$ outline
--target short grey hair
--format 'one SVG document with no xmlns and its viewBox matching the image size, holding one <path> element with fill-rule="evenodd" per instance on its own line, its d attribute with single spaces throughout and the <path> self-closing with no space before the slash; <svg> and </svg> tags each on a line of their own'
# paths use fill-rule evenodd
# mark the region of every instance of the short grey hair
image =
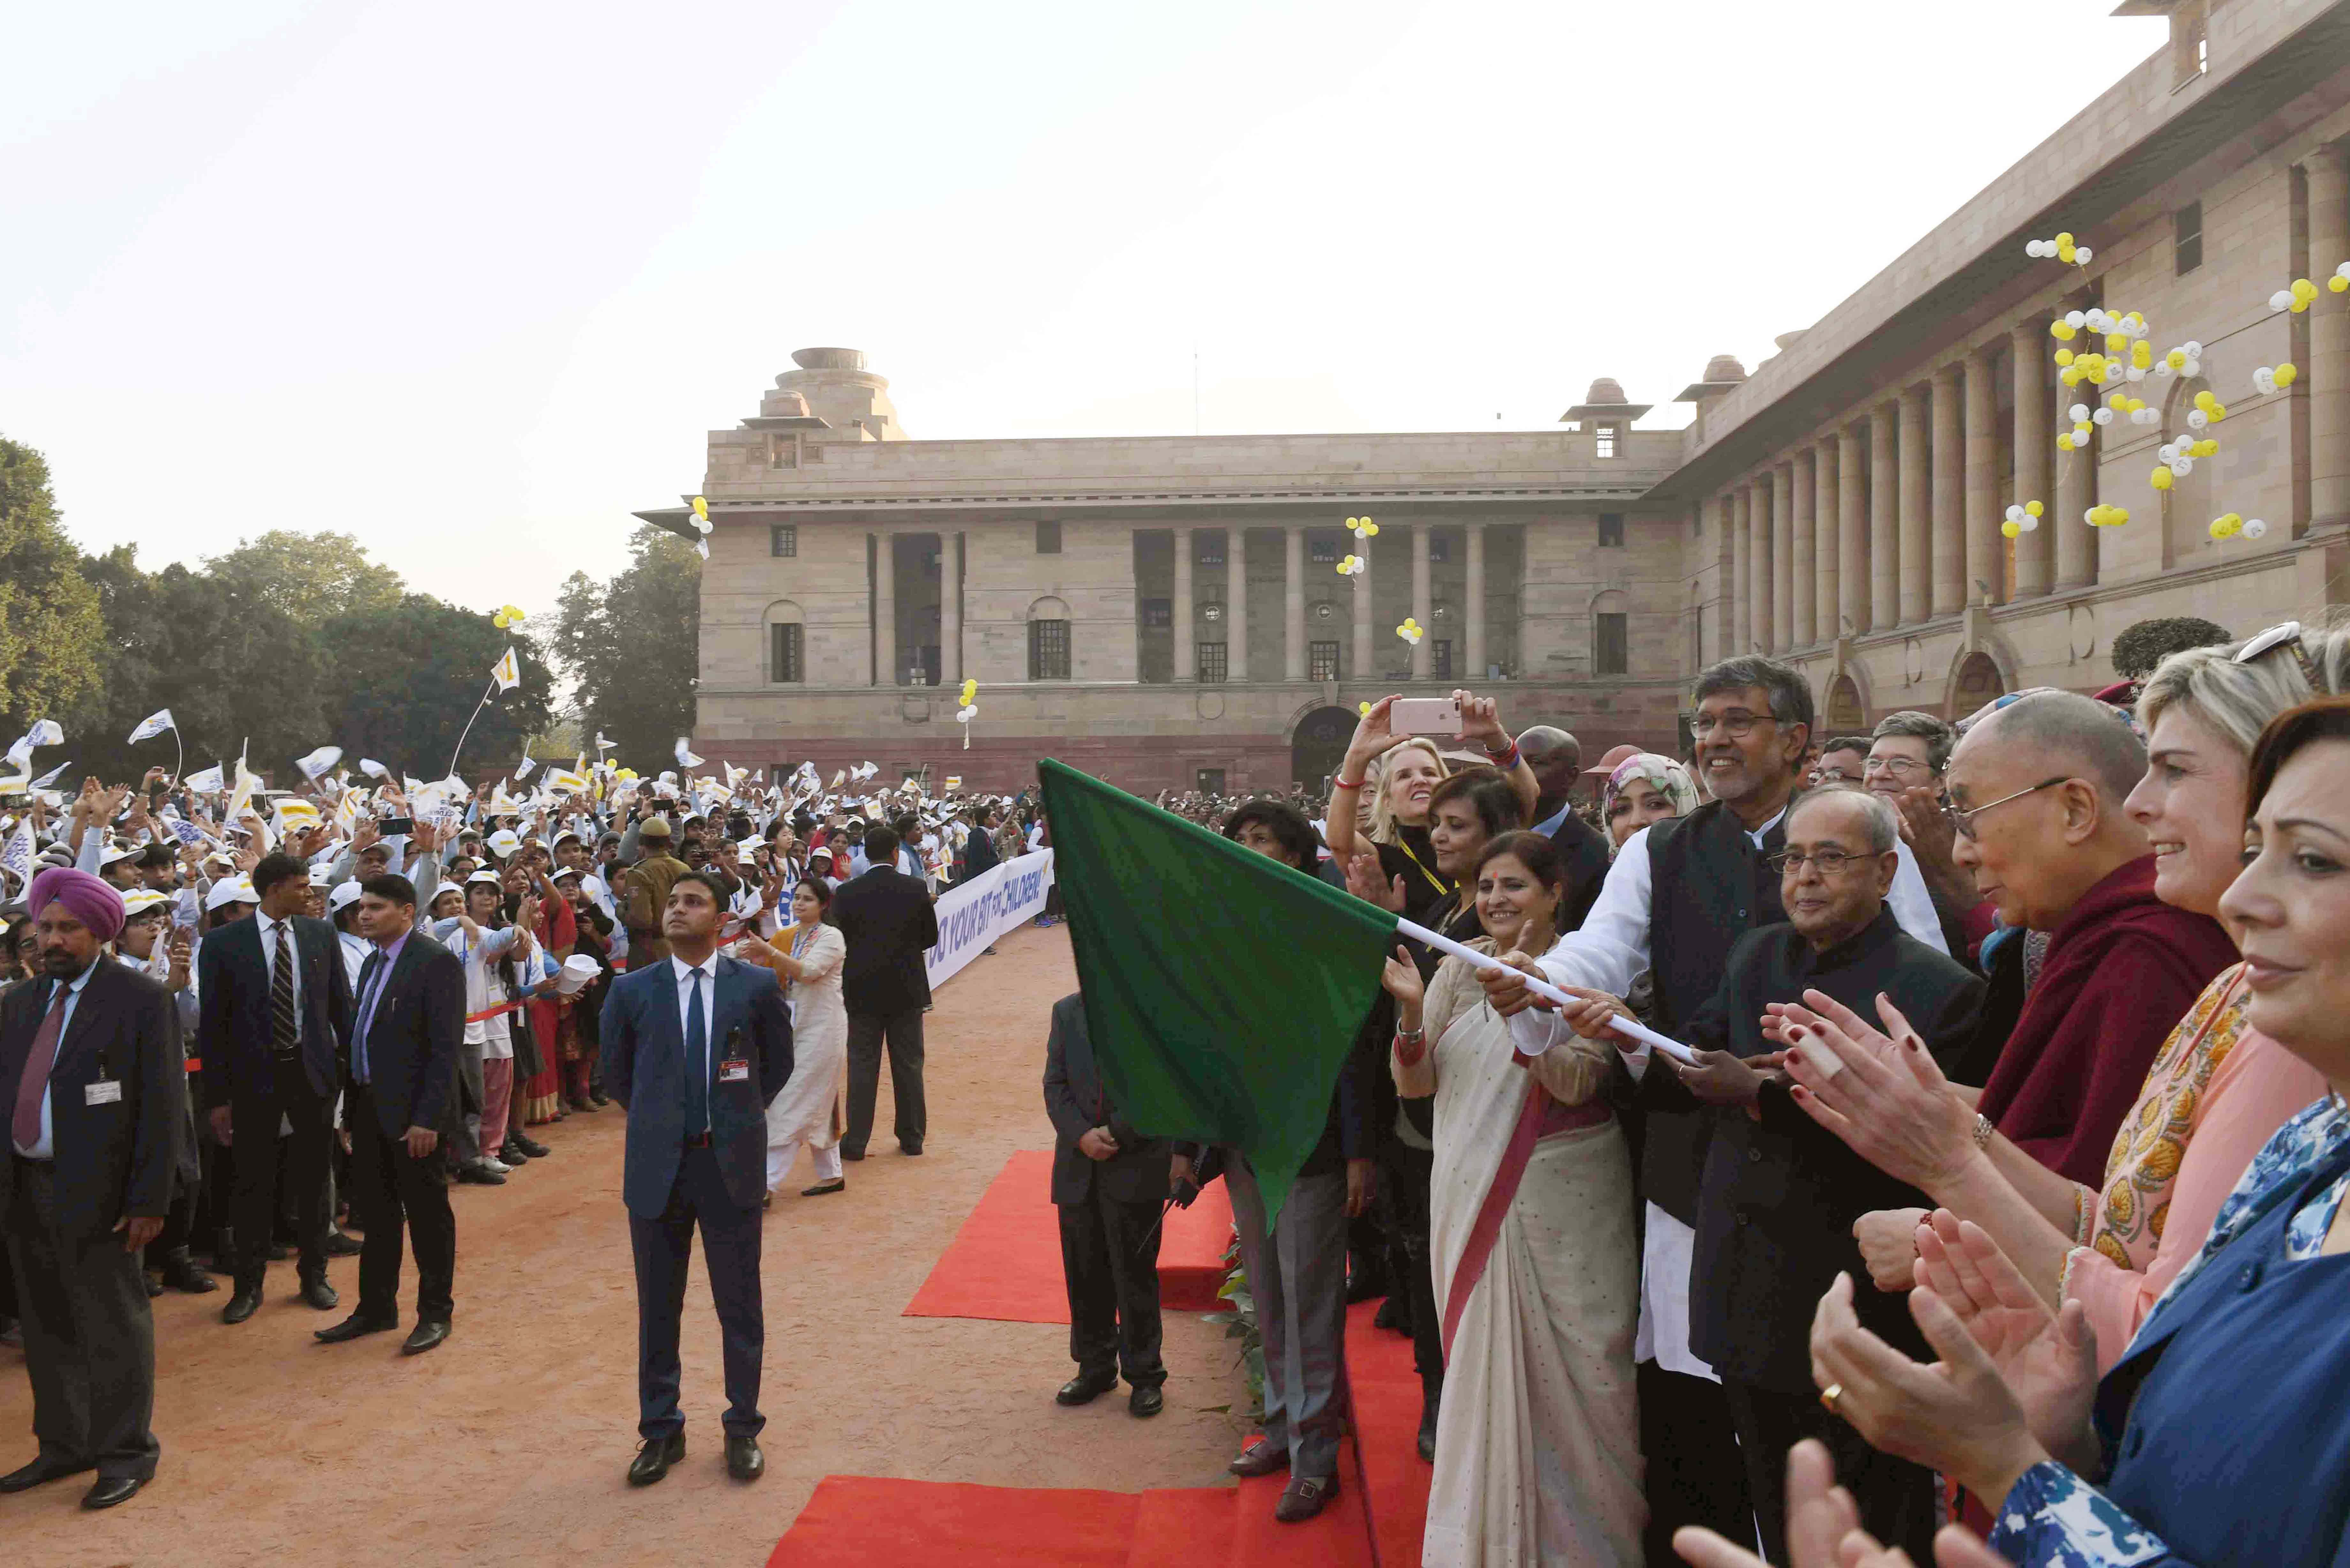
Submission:
<svg viewBox="0 0 2350 1568">
<path fill-rule="evenodd" d="M 1693 705 L 1720 693 L 1760 688 L 1765 691 L 1772 716 L 1783 723 L 1799 723 L 1806 726 L 1807 735 L 1815 726 L 1815 707 L 1809 683 L 1792 665 L 1758 655 L 1725 659 L 1703 670 L 1697 678 L 1692 691 Z"/>
<path fill-rule="evenodd" d="M 2120 709 L 2073 692 L 2053 690 L 2026 693 L 1970 728 L 1966 743 L 1979 750 L 1991 745 L 2012 747 L 2045 760 L 2035 765 L 2043 770 L 2063 768 L 2095 785 L 2110 805 L 2117 808 L 2142 778 L 2147 767 L 2147 750 Z"/>
<path fill-rule="evenodd" d="M 1814 804 L 1834 799 L 1858 807 L 1870 853 L 1878 855 L 1896 852 L 1898 840 L 1898 824 L 1894 809 L 1885 798 L 1857 786 L 1847 784 L 1831 784 L 1810 789 L 1799 795 L 1788 809 L 1785 825 L 1791 835 L 1797 813 Z"/>
<path fill-rule="evenodd" d="M 1938 775 L 1944 770 L 1957 736 L 1953 726 L 1938 717 L 1919 711 L 1905 710 L 1889 714 L 1878 722 L 1871 734 L 1871 742 L 1890 736 L 1919 738 L 1927 742 L 1929 768 Z"/>
</svg>

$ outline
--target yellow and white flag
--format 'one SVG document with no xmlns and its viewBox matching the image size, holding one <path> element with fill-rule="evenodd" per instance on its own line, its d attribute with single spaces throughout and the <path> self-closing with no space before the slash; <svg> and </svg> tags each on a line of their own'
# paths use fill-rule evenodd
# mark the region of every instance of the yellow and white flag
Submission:
<svg viewBox="0 0 2350 1568">
<path fill-rule="evenodd" d="M 510 645 L 494 668 L 492 674 L 500 694 L 520 683 L 518 659 L 515 649 Z"/>
</svg>

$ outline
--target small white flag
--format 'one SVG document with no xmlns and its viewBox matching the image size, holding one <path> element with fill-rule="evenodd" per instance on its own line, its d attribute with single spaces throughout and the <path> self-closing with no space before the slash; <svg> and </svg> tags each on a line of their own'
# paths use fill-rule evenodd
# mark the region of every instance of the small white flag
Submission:
<svg viewBox="0 0 2350 1568">
<path fill-rule="evenodd" d="M 512 775 L 516 781 L 526 780 L 536 766 L 535 761 L 525 754 Z"/>
<path fill-rule="evenodd" d="M 69 761 L 51 770 L 32 782 L 29 788 L 33 790 L 45 789 L 55 784 L 71 764 Z"/>
<path fill-rule="evenodd" d="M 165 708 L 146 719 L 130 734 L 129 742 L 133 743 L 153 737 L 176 727 L 171 710 Z"/>
<path fill-rule="evenodd" d="M 492 674 L 500 693 L 511 689 L 519 683 L 520 676 L 516 650 L 510 645 L 494 668 Z"/>
<path fill-rule="evenodd" d="M 595 744 L 599 753 L 615 748 L 615 743 L 607 739 L 599 731 L 595 738 Z"/>
<path fill-rule="evenodd" d="M 261 780 L 250 771 L 244 753 L 241 752 L 235 769 L 232 794 L 224 814 L 224 825 L 235 826 L 251 805 L 261 787 Z"/>
<path fill-rule="evenodd" d="M 28 818 L 20 823 L 0 857 L 0 867 L 16 877 L 19 891 L 30 880 L 35 850 L 34 833 Z"/>
<path fill-rule="evenodd" d="M 296 761 L 297 767 L 307 780 L 315 782 L 334 767 L 342 756 L 342 748 L 329 745 L 318 748 Z"/>
<path fill-rule="evenodd" d="M 214 793 L 225 788 L 224 766 L 216 763 L 211 767 L 187 776 L 184 782 L 187 788 L 198 793 Z"/>
<path fill-rule="evenodd" d="M 704 760 L 690 752 L 689 737 L 681 736 L 677 739 L 675 746 L 675 758 L 681 769 L 701 765 Z"/>
<path fill-rule="evenodd" d="M 361 774 L 389 782 L 390 775 L 388 767 L 379 761 L 368 758 L 362 758 L 359 763 Z"/>
</svg>

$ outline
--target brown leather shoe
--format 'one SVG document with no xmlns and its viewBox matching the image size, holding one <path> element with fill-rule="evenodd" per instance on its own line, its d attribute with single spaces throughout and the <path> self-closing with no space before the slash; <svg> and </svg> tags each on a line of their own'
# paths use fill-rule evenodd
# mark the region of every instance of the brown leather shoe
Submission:
<svg viewBox="0 0 2350 1568">
<path fill-rule="evenodd" d="M 1228 1464 L 1228 1470 L 1234 1475 L 1247 1478 L 1269 1475 L 1288 1468 L 1291 1459 L 1286 1446 L 1276 1446 L 1262 1438 L 1246 1448 Z"/>
<path fill-rule="evenodd" d="M 1329 1477 L 1313 1478 L 1293 1476 L 1276 1503 L 1274 1516 L 1280 1522 L 1299 1522 L 1316 1517 L 1339 1492 L 1339 1481 L 1334 1473 Z"/>
</svg>

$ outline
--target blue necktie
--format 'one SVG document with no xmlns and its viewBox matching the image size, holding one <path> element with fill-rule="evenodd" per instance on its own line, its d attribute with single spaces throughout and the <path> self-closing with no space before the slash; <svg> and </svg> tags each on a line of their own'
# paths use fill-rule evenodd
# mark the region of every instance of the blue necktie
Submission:
<svg viewBox="0 0 2350 1568">
<path fill-rule="evenodd" d="M 711 1129 L 710 1096 L 710 1072 L 705 1016 L 701 992 L 702 971 L 698 969 L 690 970 L 686 978 L 690 990 L 685 1028 L 686 1067 L 690 1079 L 686 1104 L 688 1132 L 703 1132 Z"/>
</svg>

